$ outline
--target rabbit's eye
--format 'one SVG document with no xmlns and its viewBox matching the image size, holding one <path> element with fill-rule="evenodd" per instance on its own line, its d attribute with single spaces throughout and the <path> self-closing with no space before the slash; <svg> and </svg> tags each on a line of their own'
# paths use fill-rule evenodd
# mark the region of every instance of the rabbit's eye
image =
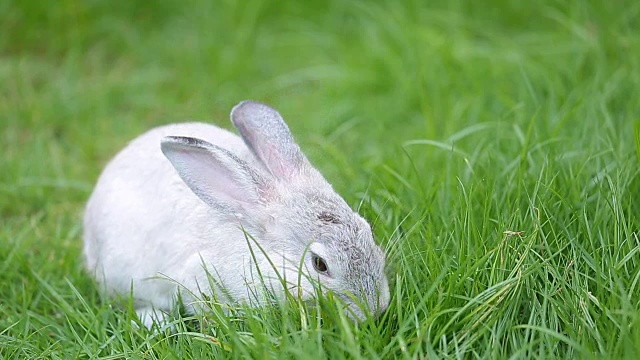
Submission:
<svg viewBox="0 0 640 360">
<path fill-rule="evenodd" d="M 314 269 L 320 273 L 325 273 L 329 270 L 328 269 L 326 262 L 320 257 L 314 254 L 312 256 L 312 261 Z"/>
</svg>

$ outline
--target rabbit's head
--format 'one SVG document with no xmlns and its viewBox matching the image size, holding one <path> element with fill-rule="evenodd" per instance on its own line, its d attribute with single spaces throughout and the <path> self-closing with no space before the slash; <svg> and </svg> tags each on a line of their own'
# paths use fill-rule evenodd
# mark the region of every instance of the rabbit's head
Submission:
<svg viewBox="0 0 640 360">
<path fill-rule="evenodd" d="M 170 137 L 163 139 L 162 150 L 191 190 L 211 207 L 239 222 L 242 226 L 261 246 L 283 255 L 286 261 L 285 268 L 288 283 L 299 284 L 304 299 L 314 295 L 314 284 L 319 283 L 321 289 L 333 292 L 349 306 L 351 316 L 360 319 L 365 318 L 364 309 L 376 314 L 385 310 L 389 302 L 389 286 L 384 270 L 386 257 L 374 241 L 370 225 L 348 206 L 316 169 L 312 167 L 294 140 L 285 122 L 277 111 L 261 103 L 246 101 L 237 105 L 231 112 L 231 120 L 262 167 L 255 168 L 225 149 L 194 138 Z M 304 274 L 290 278 L 300 269 Z"/>
</svg>

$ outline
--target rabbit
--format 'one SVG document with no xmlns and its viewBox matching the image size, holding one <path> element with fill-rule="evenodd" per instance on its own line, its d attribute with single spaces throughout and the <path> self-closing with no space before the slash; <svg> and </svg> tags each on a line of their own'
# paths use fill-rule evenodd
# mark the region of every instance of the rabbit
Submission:
<svg viewBox="0 0 640 360">
<path fill-rule="evenodd" d="M 324 291 L 330 291 L 345 302 L 347 314 L 357 321 L 365 319 L 367 310 L 375 316 L 385 311 L 390 301 L 389 286 L 385 271 L 385 254 L 375 242 L 368 222 L 351 209 L 307 159 L 295 142 L 286 123 L 277 111 L 262 103 L 246 100 L 232 108 L 230 116 L 241 137 L 221 128 L 205 123 L 178 123 L 154 128 L 132 141 L 111 160 L 103 171 L 86 205 L 83 230 L 85 266 L 108 296 L 132 296 L 135 310 L 142 324 L 150 328 L 155 323 L 164 323 L 180 299 L 190 315 L 204 311 L 198 296 L 215 294 L 223 304 L 265 305 L 270 299 L 283 299 L 287 287 L 291 294 L 300 294 L 303 300 L 313 300 L 317 284 Z M 264 287 L 273 297 L 265 297 Z"/>
</svg>

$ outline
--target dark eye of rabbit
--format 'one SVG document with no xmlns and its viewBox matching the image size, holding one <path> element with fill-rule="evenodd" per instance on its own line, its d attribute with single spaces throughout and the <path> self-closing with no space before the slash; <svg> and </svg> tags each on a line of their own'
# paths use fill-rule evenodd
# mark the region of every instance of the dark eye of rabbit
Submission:
<svg viewBox="0 0 640 360">
<path fill-rule="evenodd" d="M 312 254 L 312 262 L 315 270 L 321 273 L 326 273 L 328 270 L 326 263 L 323 259 L 318 256 L 314 254 L 313 256 Z"/>
</svg>

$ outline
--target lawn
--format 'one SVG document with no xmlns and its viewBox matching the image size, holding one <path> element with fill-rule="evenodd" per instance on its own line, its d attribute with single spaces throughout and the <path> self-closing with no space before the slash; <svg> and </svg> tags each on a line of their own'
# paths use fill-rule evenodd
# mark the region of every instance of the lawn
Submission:
<svg viewBox="0 0 640 360">
<path fill-rule="evenodd" d="M 417 1 L 315 1 L 144 1 L 63 0 L 55 2 L 0 0 L 0 358 L 40 359 L 356 358 L 640 358 L 640 2 L 630 1 Z M 101 298 L 95 283 L 83 270 L 80 215 L 103 165 L 131 139 L 155 125 L 201 119 L 230 129 L 229 109 L 244 98 L 269 103 L 283 114 L 302 149 L 345 199 L 374 225 L 374 233 L 387 252 L 392 299 L 385 315 L 355 325 L 341 316 L 330 299 L 311 307 L 293 301 L 278 306 L 222 313 L 215 306 L 207 317 L 176 316 L 175 331 L 149 331 L 132 326 L 133 309 Z"/>
</svg>

